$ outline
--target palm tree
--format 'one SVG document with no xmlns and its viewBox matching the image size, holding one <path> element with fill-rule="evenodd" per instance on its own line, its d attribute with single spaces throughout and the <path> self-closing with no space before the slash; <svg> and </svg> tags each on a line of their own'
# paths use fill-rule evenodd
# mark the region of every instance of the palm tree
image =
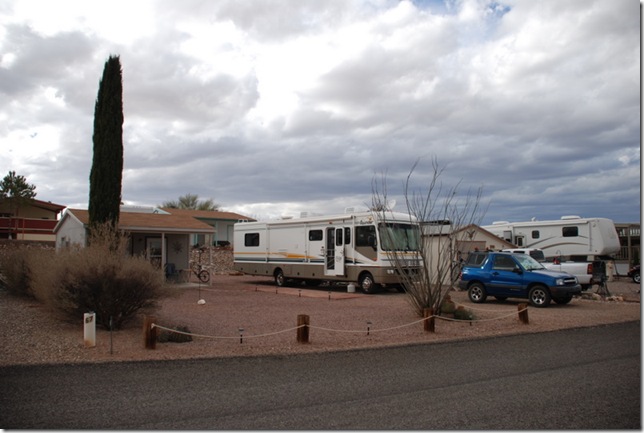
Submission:
<svg viewBox="0 0 644 433">
<path fill-rule="evenodd" d="M 160 207 L 168 208 L 198 210 L 215 211 L 219 210 L 220 206 L 213 201 L 213 199 L 199 200 L 199 195 L 189 193 L 183 196 L 182 196 L 176 201 L 167 201 L 163 203 Z"/>
</svg>

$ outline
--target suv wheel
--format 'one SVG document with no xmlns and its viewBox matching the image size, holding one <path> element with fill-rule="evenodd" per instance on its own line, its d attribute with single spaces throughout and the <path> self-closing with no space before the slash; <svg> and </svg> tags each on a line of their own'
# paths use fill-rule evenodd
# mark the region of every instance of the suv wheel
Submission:
<svg viewBox="0 0 644 433">
<path fill-rule="evenodd" d="M 476 303 L 482 303 L 486 300 L 487 294 L 484 286 L 480 283 L 474 283 L 469 286 L 468 292 L 468 296 L 471 302 Z"/>
<path fill-rule="evenodd" d="M 554 301 L 558 304 L 568 304 L 572 299 L 573 298 L 572 295 L 569 295 L 561 297 L 557 298 L 554 298 Z"/>
<path fill-rule="evenodd" d="M 550 294 L 547 288 L 543 286 L 535 286 L 530 290 L 529 295 L 529 300 L 531 304 L 535 307 L 541 308 L 546 307 L 550 304 L 551 298 Z"/>
</svg>

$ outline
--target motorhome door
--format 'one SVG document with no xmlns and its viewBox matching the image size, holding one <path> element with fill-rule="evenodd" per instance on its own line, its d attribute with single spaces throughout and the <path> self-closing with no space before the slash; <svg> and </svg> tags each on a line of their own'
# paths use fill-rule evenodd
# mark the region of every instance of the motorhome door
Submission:
<svg viewBox="0 0 644 433">
<path fill-rule="evenodd" d="M 343 228 L 328 227 L 326 230 L 326 250 L 325 271 L 325 275 L 344 275 L 345 271 L 345 260 L 344 237 L 344 232 Z"/>
</svg>

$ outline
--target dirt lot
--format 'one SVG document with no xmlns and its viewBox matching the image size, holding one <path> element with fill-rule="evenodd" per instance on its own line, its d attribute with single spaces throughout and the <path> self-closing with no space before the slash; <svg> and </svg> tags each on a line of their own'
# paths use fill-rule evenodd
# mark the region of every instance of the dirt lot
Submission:
<svg viewBox="0 0 644 433">
<path fill-rule="evenodd" d="M 14 298 L 0 291 L 0 320 L 3 330 L 0 334 L 0 365 L 56 363 L 110 362 L 132 360 L 152 360 L 209 357 L 252 356 L 270 354 L 289 354 L 409 344 L 422 344 L 532 332 L 543 332 L 572 327 L 586 327 L 628 321 L 640 321 L 639 286 L 625 279 L 608 283 L 608 288 L 616 300 L 576 298 L 568 305 L 552 304 L 546 309 L 528 308 L 529 324 L 520 323 L 517 312 L 520 299 L 501 302 L 490 300 L 483 304 L 470 304 L 465 292 L 451 291 L 452 299 L 472 312 L 476 319 L 472 321 L 455 321 L 448 317 L 436 320 L 435 333 L 424 332 L 423 324 L 408 303 L 406 295 L 392 291 L 374 295 L 347 292 L 346 287 L 322 288 L 276 288 L 270 278 L 227 275 L 214 275 L 210 285 L 177 284 L 167 287 L 168 294 L 150 314 L 158 325 L 170 328 L 185 326 L 196 336 L 188 343 L 157 343 L 155 350 L 145 349 L 143 334 L 143 313 L 123 330 L 112 332 L 100 329 L 96 331 L 96 347 L 88 348 L 84 345 L 82 316 L 75 325 L 57 321 L 50 312 L 37 302 Z M 296 342 L 297 315 L 308 315 L 310 319 L 310 343 L 304 344 Z"/>
</svg>

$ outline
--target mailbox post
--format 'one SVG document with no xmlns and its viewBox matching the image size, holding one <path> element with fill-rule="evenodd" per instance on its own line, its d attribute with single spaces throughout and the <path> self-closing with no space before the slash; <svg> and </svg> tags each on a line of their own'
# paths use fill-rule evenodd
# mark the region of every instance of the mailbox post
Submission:
<svg viewBox="0 0 644 433">
<path fill-rule="evenodd" d="M 85 347 L 96 347 L 96 322 L 95 318 L 96 314 L 93 312 L 84 314 L 84 343 Z"/>
</svg>

